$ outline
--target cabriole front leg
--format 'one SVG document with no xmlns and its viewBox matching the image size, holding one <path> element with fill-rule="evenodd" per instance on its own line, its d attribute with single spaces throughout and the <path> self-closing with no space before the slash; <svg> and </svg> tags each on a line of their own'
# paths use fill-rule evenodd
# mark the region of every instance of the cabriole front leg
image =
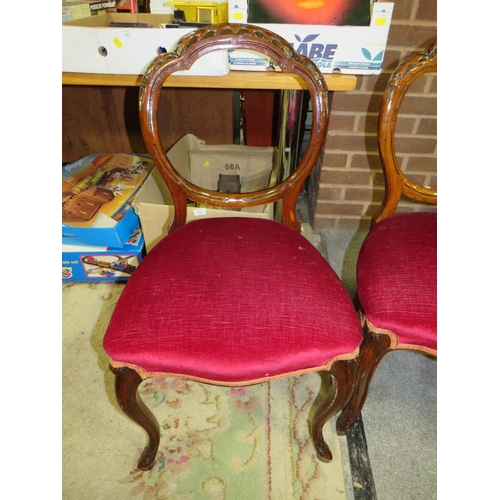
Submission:
<svg viewBox="0 0 500 500">
<path fill-rule="evenodd" d="M 367 396 L 370 383 L 378 365 L 383 358 L 391 349 L 391 340 L 389 336 L 384 334 L 377 334 L 368 330 L 360 347 L 359 361 L 353 393 L 352 397 L 336 421 L 338 435 L 344 435 L 352 429 L 360 415 Z"/>
<path fill-rule="evenodd" d="M 325 462 L 330 462 L 333 458 L 330 448 L 326 443 L 323 436 L 323 426 L 329 420 L 345 406 L 351 397 L 353 392 L 353 382 L 355 377 L 356 363 L 354 360 L 340 360 L 335 362 L 327 373 L 331 378 L 330 389 L 314 414 L 311 423 L 311 436 L 319 459 Z"/>
<path fill-rule="evenodd" d="M 110 367 L 115 375 L 115 392 L 118 403 L 125 414 L 144 429 L 148 435 L 148 442 L 138 462 L 138 469 L 145 470 L 151 469 L 159 446 L 160 436 L 160 428 L 157 419 L 147 406 L 143 402 L 138 393 L 138 388 L 142 380 L 139 374 L 134 370 L 126 367 L 118 368 Z"/>
</svg>

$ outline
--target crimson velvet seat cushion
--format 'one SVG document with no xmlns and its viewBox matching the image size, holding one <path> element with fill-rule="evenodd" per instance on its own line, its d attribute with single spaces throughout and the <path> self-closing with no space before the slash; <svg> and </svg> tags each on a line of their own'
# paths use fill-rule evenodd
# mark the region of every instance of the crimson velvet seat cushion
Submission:
<svg viewBox="0 0 500 500">
<path fill-rule="evenodd" d="M 143 260 L 128 282 L 117 304 L 105 335 L 103 344 L 113 366 L 131 366 L 143 376 L 173 375 L 224 385 L 254 383 L 273 378 L 326 368 L 339 356 L 354 357 L 362 338 L 359 320 L 345 287 L 322 255 L 302 236 L 282 224 L 266 219 L 242 218 L 196 219 L 162 239 Z"/>
<path fill-rule="evenodd" d="M 360 250 L 357 265 L 357 290 L 359 301 L 366 318 L 375 329 L 385 330 L 397 334 L 399 343 L 437 349 L 437 213 L 412 213 L 393 216 L 379 222 L 371 229 Z"/>
</svg>

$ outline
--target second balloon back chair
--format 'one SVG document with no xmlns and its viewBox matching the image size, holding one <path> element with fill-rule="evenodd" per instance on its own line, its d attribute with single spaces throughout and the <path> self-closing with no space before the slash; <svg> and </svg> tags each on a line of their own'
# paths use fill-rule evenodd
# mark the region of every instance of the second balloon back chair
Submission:
<svg viewBox="0 0 500 500">
<path fill-rule="evenodd" d="M 360 414 L 368 394 L 369 386 L 377 367 L 387 353 L 399 349 L 410 350 L 437 358 L 437 186 L 423 185 L 436 182 L 432 179 L 426 182 L 423 175 L 420 180 L 411 174 L 411 170 L 402 170 L 397 153 L 397 142 L 396 129 L 399 114 L 406 96 L 410 93 L 416 81 L 428 75 L 428 82 L 419 88 L 429 88 L 429 104 L 435 101 L 435 94 L 437 67 L 437 43 L 433 43 L 425 51 L 413 54 L 402 61 L 394 71 L 387 84 L 380 108 L 378 130 L 378 145 L 385 178 L 385 194 L 383 202 L 372 220 L 372 227 L 359 252 L 356 275 L 359 312 L 364 330 L 364 339 L 360 349 L 359 367 L 353 396 L 337 420 L 337 431 L 341 434 L 349 432 L 353 427 Z M 395 213 L 404 197 L 422 203 L 421 211 Z"/>
</svg>

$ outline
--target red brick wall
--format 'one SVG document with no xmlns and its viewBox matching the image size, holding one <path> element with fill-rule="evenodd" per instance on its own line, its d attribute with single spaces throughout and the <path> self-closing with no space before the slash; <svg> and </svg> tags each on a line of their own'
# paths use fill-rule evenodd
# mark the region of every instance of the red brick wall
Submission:
<svg viewBox="0 0 500 500">
<path fill-rule="evenodd" d="M 358 76 L 356 90 L 348 93 L 340 92 L 334 93 L 330 117 L 329 129 L 322 163 L 311 175 L 309 183 L 309 198 L 313 215 L 313 224 L 316 229 L 354 229 L 367 226 L 372 215 L 382 200 L 384 184 L 377 146 L 377 118 L 381 99 L 389 76 L 402 59 L 413 52 L 424 49 L 437 39 L 436 0 L 394 0 L 394 9 L 381 75 Z M 426 75 L 416 82 L 407 95 L 399 116 L 396 137 L 396 146 L 400 164 L 404 170 L 425 181 L 425 185 L 436 186 L 437 113 L 436 109 L 437 75 Z M 401 202 L 400 210 L 420 210 L 420 205 L 409 201 Z"/>
</svg>

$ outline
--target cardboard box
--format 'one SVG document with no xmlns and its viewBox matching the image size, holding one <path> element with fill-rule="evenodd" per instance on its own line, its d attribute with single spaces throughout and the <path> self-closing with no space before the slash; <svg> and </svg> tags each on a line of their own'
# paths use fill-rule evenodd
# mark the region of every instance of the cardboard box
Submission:
<svg viewBox="0 0 500 500">
<path fill-rule="evenodd" d="M 239 175 L 241 184 L 241 192 L 252 192 L 267 188 L 269 185 L 273 168 L 275 148 L 237 145 L 207 145 L 193 136 L 186 139 L 190 142 L 188 154 L 189 168 L 189 178 L 191 182 L 204 188 L 217 191 L 218 187 L 219 175 Z M 183 150 L 181 154 L 185 155 Z"/>
<path fill-rule="evenodd" d="M 232 146 L 228 145 L 226 149 L 220 146 L 206 146 L 199 150 L 193 150 L 189 151 L 190 171 L 190 178 L 192 183 L 211 190 L 219 190 L 218 184 L 220 175 L 239 175 L 241 184 L 241 192 L 254 192 L 268 187 L 273 166 L 273 160 L 274 148 L 270 147 L 242 146 Z"/>
<path fill-rule="evenodd" d="M 131 205 L 133 197 L 154 167 L 150 157 L 146 155 L 104 154 L 92 154 L 64 166 L 62 170 L 62 244 L 96 245 L 118 248 L 125 246 L 131 232 L 140 224 Z"/>
<path fill-rule="evenodd" d="M 150 13 L 153 14 L 166 14 L 170 15 L 173 20 L 173 15 L 174 13 L 173 8 L 166 3 L 165 0 L 150 0 Z"/>
<path fill-rule="evenodd" d="M 132 204 L 139 218 L 145 241 L 147 252 L 167 234 L 173 218 L 174 212 L 172 196 L 163 178 L 158 170 L 155 168 L 137 193 Z M 270 219 L 274 219 L 274 203 L 265 204 L 238 211 L 204 207 L 187 206 L 187 222 L 200 218 L 227 217 L 250 217 Z M 189 180 L 189 151 L 198 148 L 200 141 L 193 134 L 188 134 L 180 139 L 167 153 L 171 162 L 175 165 L 181 175 Z M 276 165 L 271 172 L 270 184 L 276 183 L 277 173 Z"/>
<path fill-rule="evenodd" d="M 248 7 L 247 0 L 229 0 L 228 5 L 228 22 L 233 23 L 239 23 L 244 24 L 248 22 Z"/>
<path fill-rule="evenodd" d="M 371 19 L 370 26 L 339 26 L 317 25 L 287 24 L 258 24 L 258 26 L 268 29 L 280 35 L 290 43 L 298 53 L 306 55 L 316 64 L 322 73 L 331 73 L 335 71 L 339 71 L 344 74 L 365 75 L 380 74 L 387 42 L 394 4 L 390 2 L 374 2 Z M 229 51 L 229 70 L 265 71 L 270 65 L 278 69 L 269 58 L 254 51 L 240 50 Z"/>
<path fill-rule="evenodd" d="M 62 72 L 71 72 L 142 75 L 150 62 L 160 53 L 170 51 L 179 39 L 196 28 L 163 28 L 162 25 L 171 23 L 173 16 L 166 14 L 144 14 L 115 13 L 98 16 L 93 16 L 62 23 Z M 229 72 L 227 50 L 218 50 L 202 56 L 189 70 L 178 71 L 175 75 L 225 75 Z M 125 23 L 142 23 L 153 27 L 149 28 L 127 27 L 110 27 L 110 22 Z"/>
<path fill-rule="evenodd" d="M 142 260 L 145 252 L 144 238 L 140 229 L 136 227 L 129 235 L 128 239 L 122 248 L 115 248 L 91 246 L 62 245 L 62 280 L 67 282 L 82 281 L 124 281 L 128 280 Z"/>
<path fill-rule="evenodd" d="M 245 9 L 229 9 L 228 18 L 230 23 L 235 23 L 246 24 L 248 21 L 248 11 Z"/>
</svg>

